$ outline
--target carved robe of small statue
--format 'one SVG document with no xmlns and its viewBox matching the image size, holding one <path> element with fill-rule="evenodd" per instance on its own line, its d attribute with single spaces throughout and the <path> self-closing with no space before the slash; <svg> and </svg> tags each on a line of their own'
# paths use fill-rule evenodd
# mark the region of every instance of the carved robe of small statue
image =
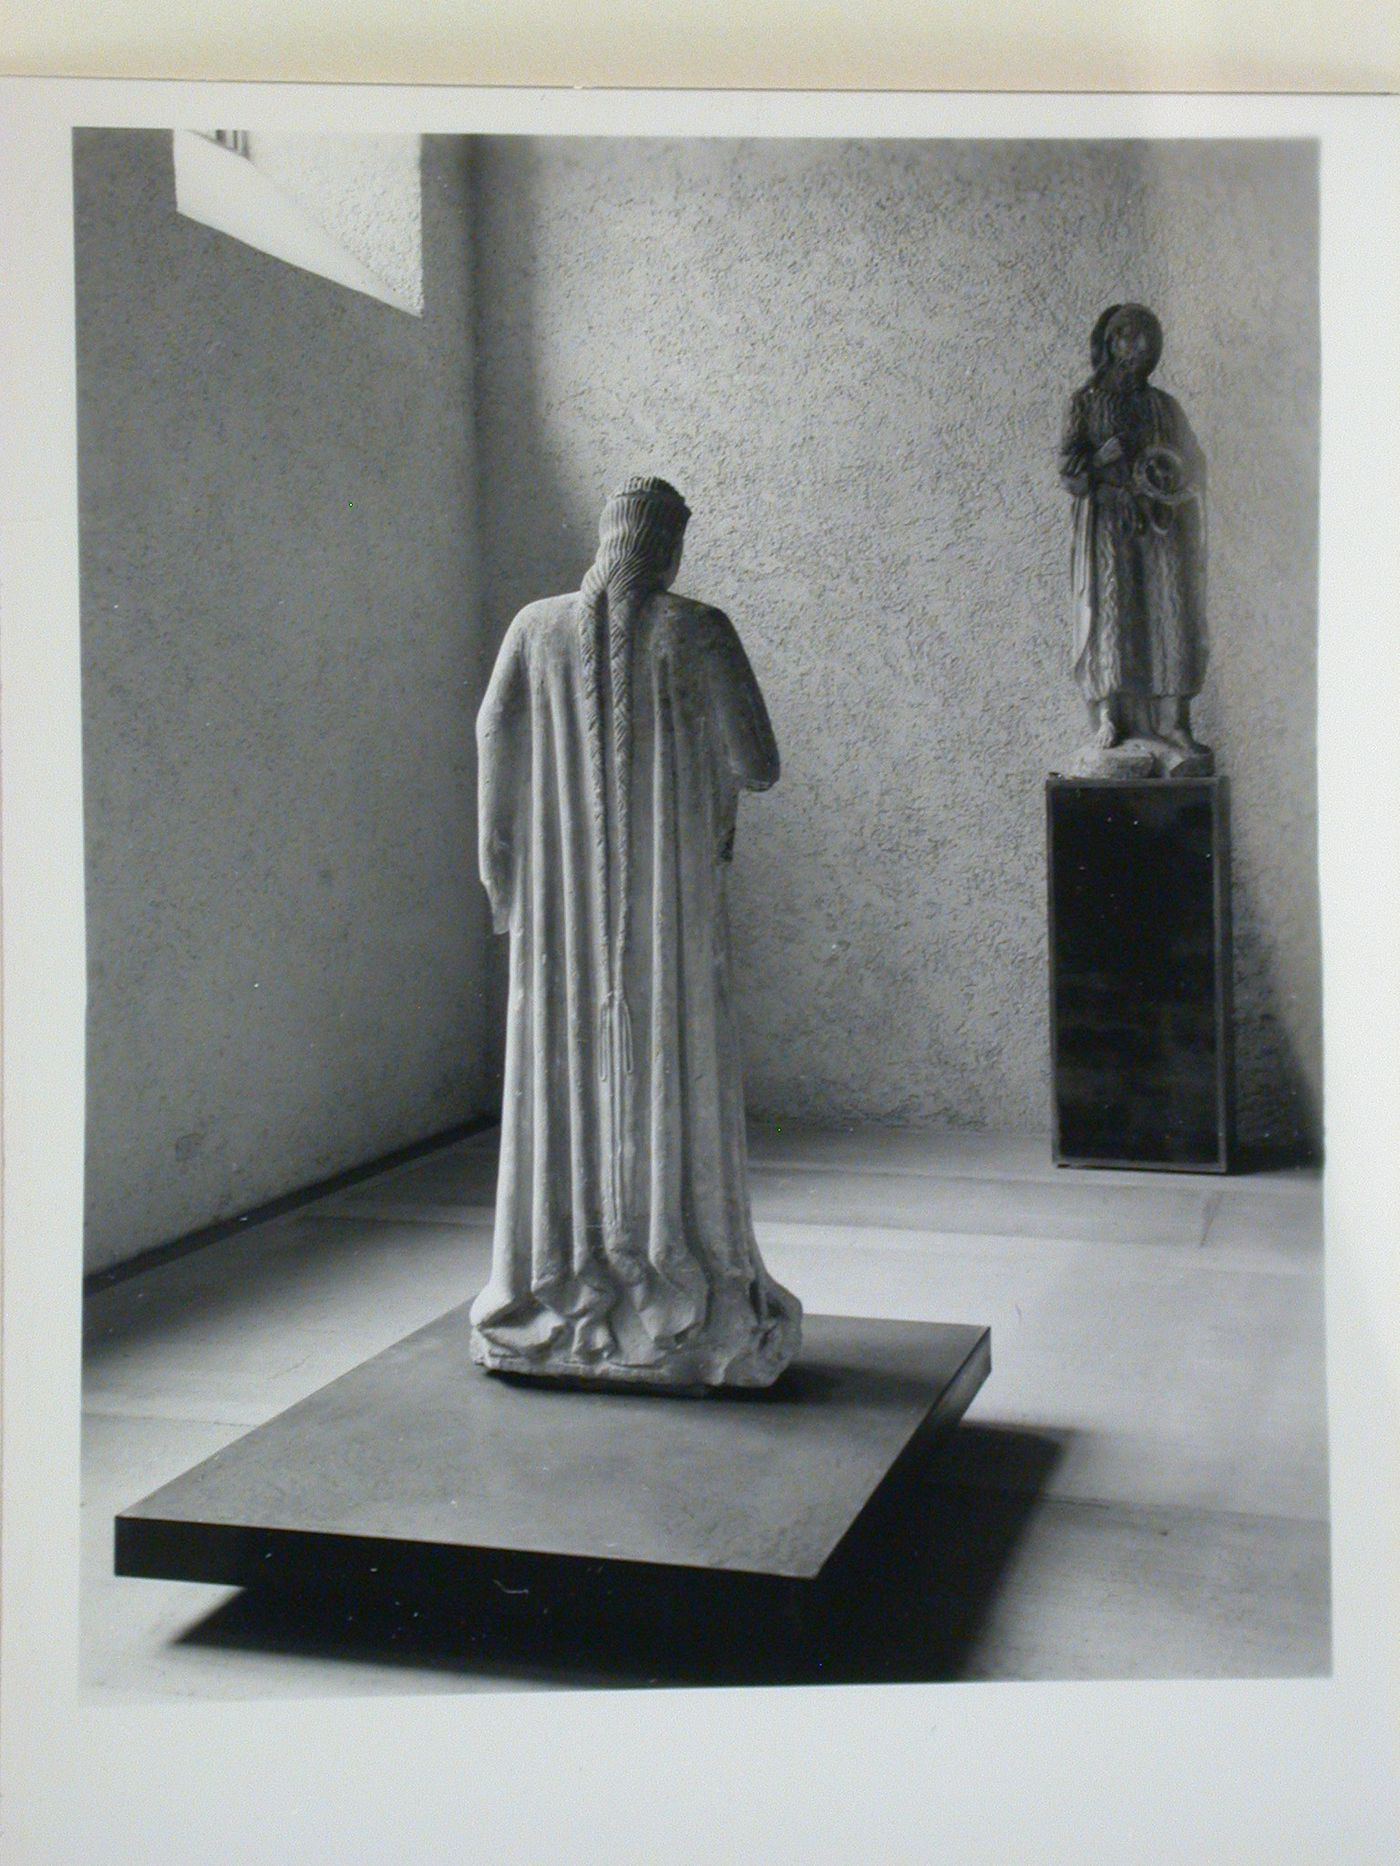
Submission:
<svg viewBox="0 0 1400 1866">
<path fill-rule="evenodd" d="M 1193 776 L 1210 772 L 1211 754 L 1191 736 L 1189 704 L 1202 688 L 1207 663 L 1205 459 L 1180 404 L 1147 380 L 1161 356 L 1162 330 L 1154 314 L 1141 305 L 1111 305 L 1098 319 L 1091 342 L 1093 374 L 1070 400 L 1060 451 L 1060 476 L 1075 500 L 1071 564 L 1074 621 L 1073 670 L 1096 731 L 1071 768 L 1076 775 Z"/>
<path fill-rule="evenodd" d="M 801 1305 L 766 1273 L 755 1242 L 749 1202 L 740 1057 L 732 1005 L 725 886 L 740 791 L 771 787 L 780 762 L 763 700 L 734 628 L 720 611 L 670 593 L 689 510 L 666 481 L 633 479 L 604 508 L 598 555 L 579 593 L 536 602 L 516 616 L 505 638 L 478 721 L 480 861 L 497 931 L 511 936 L 501 1163 L 490 1280 L 472 1305 L 472 1356 L 488 1370 L 671 1388 L 771 1384 L 799 1346 Z"/>
</svg>

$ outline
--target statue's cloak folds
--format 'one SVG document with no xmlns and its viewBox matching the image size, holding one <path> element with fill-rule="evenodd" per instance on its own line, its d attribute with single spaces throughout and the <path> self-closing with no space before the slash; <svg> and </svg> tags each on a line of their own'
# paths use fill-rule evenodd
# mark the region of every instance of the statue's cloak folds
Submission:
<svg viewBox="0 0 1400 1866">
<path fill-rule="evenodd" d="M 664 1365 L 668 1381 L 767 1383 L 794 1351 L 801 1309 L 765 1272 L 754 1241 L 748 1194 L 741 1069 L 731 996 L 725 881 L 740 789 L 764 789 L 778 777 L 778 756 L 762 698 L 734 628 L 721 612 L 661 591 L 631 605 L 622 642 L 614 619 L 611 652 L 590 653 L 577 595 L 529 605 L 508 629 L 479 718 L 481 864 L 497 931 L 511 935 L 501 1159 L 491 1278 L 472 1306 L 474 1355 L 489 1366 L 522 1371 L 644 1374 Z"/>
<path fill-rule="evenodd" d="M 1152 385 L 1118 394 L 1093 381 L 1074 394 L 1067 413 L 1060 454 L 1060 472 L 1067 481 L 1087 488 L 1076 501 L 1072 550 L 1073 670 L 1083 695 L 1092 702 L 1120 693 L 1191 698 L 1202 690 L 1207 662 L 1206 602 L 1205 461 L 1180 403 Z M 1179 463 L 1182 489 L 1173 497 L 1152 498 L 1136 488 L 1121 467 L 1090 478 L 1094 451 L 1116 435 L 1132 456 L 1163 449 Z"/>
</svg>

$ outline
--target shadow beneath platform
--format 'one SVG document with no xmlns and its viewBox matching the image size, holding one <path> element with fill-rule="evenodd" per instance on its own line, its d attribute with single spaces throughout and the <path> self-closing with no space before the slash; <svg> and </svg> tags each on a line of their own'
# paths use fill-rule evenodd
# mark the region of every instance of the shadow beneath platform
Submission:
<svg viewBox="0 0 1400 1866">
<path fill-rule="evenodd" d="M 632 1569 L 621 1584 L 603 1563 L 532 1574 L 527 1584 L 510 1585 L 490 1574 L 450 1600 L 243 1591 L 182 1636 L 181 1644 L 397 1666 L 562 1688 L 615 1688 L 954 1681 L 974 1675 L 979 1640 L 1048 1478 L 1064 1451 L 1068 1437 L 965 1424 L 879 1491 L 813 1584 L 762 1577 Z"/>
</svg>

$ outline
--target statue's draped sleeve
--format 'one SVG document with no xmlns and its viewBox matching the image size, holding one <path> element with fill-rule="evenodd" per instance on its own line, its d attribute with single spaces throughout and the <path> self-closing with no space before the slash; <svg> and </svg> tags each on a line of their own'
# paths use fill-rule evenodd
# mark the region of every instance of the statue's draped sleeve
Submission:
<svg viewBox="0 0 1400 1866">
<path fill-rule="evenodd" d="M 1186 671 L 1180 683 L 1184 692 L 1194 695 L 1203 683 L 1210 653 L 1207 614 L 1207 581 L 1208 577 L 1207 466 L 1205 453 L 1179 401 L 1164 391 L 1158 391 L 1171 444 L 1182 460 L 1187 488 L 1194 496 L 1178 508 L 1177 537 L 1182 584 L 1187 594 L 1183 602 L 1183 614 L 1189 617 L 1187 649 L 1183 656 Z"/>
<path fill-rule="evenodd" d="M 479 861 L 481 877 L 489 897 L 494 931 L 502 934 L 509 929 L 514 902 L 520 811 L 520 791 L 528 760 L 529 690 L 522 612 L 512 623 L 503 642 L 477 720 L 479 804 Z"/>
<path fill-rule="evenodd" d="M 1090 430 L 1088 389 L 1080 388 L 1069 400 L 1063 423 L 1059 455 L 1060 481 L 1075 499 L 1071 557 L 1072 615 L 1072 665 L 1081 689 L 1088 693 L 1093 684 L 1090 662 L 1099 618 L 1095 571 L 1097 517 L 1092 458 L 1095 449 Z"/>
<path fill-rule="evenodd" d="M 1091 459 L 1094 449 L 1089 435 L 1085 394 L 1081 389 L 1070 398 L 1063 421 L 1059 457 L 1059 472 L 1062 483 L 1074 496 L 1082 498 L 1090 492 L 1092 485 Z"/>
<path fill-rule="evenodd" d="M 763 697 L 739 637 L 728 617 L 717 609 L 706 609 L 703 620 L 705 635 L 703 662 L 707 680 L 710 709 L 726 765 L 735 785 L 743 790 L 766 790 L 776 783 L 781 772 L 778 749 Z"/>
<path fill-rule="evenodd" d="M 1204 496 L 1207 476 L 1205 455 L 1181 404 L 1172 396 L 1164 391 L 1158 391 L 1165 415 L 1171 443 L 1181 457 L 1189 486 Z"/>
</svg>

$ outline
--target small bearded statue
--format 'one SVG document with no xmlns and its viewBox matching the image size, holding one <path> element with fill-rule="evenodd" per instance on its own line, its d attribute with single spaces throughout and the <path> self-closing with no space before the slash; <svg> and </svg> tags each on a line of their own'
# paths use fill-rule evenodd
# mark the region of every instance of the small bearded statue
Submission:
<svg viewBox="0 0 1400 1866">
<path fill-rule="evenodd" d="M 1070 400 L 1059 456 L 1060 478 L 1075 500 L 1072 557 L 1075 677 L 1089 707 L 1095 735 L 1073 760 L 1072 776 L 1196 777 L 1212 771 L 1211 753 L 1191 736 L 1189 705 L 1203 684 L 1207 660 L 1205 460 L 1180 404 L 1148 380 L 1162 353 L 1162 327 L 1150 309 L 1123 303 L 1102 312 L 1091 338 L 1092 375 Z"/>
</svg>

